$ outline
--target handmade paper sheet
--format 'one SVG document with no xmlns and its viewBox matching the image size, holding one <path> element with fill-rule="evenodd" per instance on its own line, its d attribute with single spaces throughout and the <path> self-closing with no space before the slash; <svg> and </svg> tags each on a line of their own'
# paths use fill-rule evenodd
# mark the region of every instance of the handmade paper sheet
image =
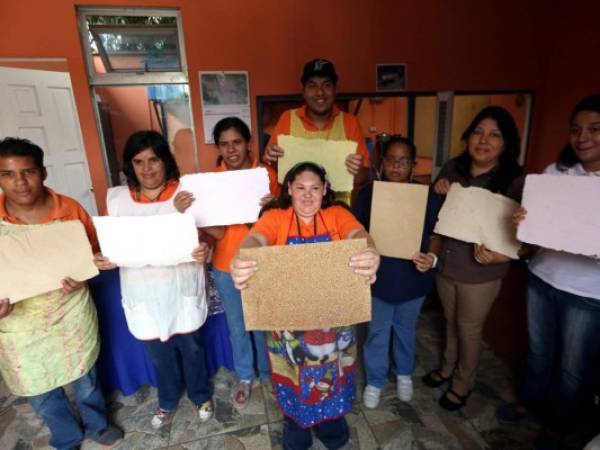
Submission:
<svg viewBox="0 0 600 450">
<path fill-rule="evenodd" d="M 0 299 L 8 298 L 13 303 L 61 288 L 63 279 L 69 277 L 77 281 L 83 281 L 98 275 L 98 270 L 93 263 L 93 253 L 83 225 L 79 220 L 53 223 L 16 233 L 0 236 Z"/>
<path fill-rule="evenodd" d="M 203 227 L 221 225 L 252 223 L 257 220 L 260 209 L 260 200 L 269 193 L 269 177 L 266 169 L 262 168 L 186 175 L 181 178 L 181 189 L 192 192 L 195 198 L 194 202 L 187 211 L 195 217 L 197 227 Z"/>
<path fill-rule="evenodd" d="M 284 246 L 274 246 L 240 250 L 240 256 L 244 259 L 258 261 L 258 270 L 248 282 L 248 287 L 242 291 L 242 296 L 245 324 L 247 330 L 309 330 L 354 324 L 371 320 L 371 300 L 370 287 L 366 282 L 364 277 L 354 274 L 349 264 L 350 257 L 366 249 L 366 239 L 355 239 L 322 243 Z"/>
<path fill-rule="evenodd" d="M 411 259 L 415 252 L 420 250 L 427 204 L 428 192 L 428 186 L 415 184 L 374 181 L 369 234 L 370 233 L 380 254 L 385 256 L 404 259 Z"/>
<path fill-rule="evenodd" d="M 543 175 L 527 175 L 525 182 L 522 203 L 527 212 L 525 219 L 519 226 L 517 236 L 521 241 L 575 254 L 579 254 L 600 257 L 600 177 Z"/>
<path fill-rule="evenodd" d="M 347 156 L 356 152 L 357 142 L 345 140 L 344 141 L 317 139 L 306 139 L 286 135 L 278 136 L 278 145 L 285 150 L 284 156 L 278 160 L 278 179 L 281 184 L 287 172 L 295 165 L 300 162 L 309 161 L 316 163 L 324 167 L 327 173 L 327 177 L 332 186 L 333 191 L 344 192 L 352 191 L 353 187 L 353 176 L 346 170 L 345 161 Z"/>
<path fill-rule="evenodd" d="M 99 240 L 102 253 L 112 262 L 121 267 L 168 266 L 193 261 L 191 254 L 198 245 L 198 236 L 193 217 L 189 214 L 176 213 L 164 215 L 128 217 L 113 217 L 109 216 L 93 217 Z"/>
<path fill-rule="evenodd" d="M 520 204 L 502 195 L 493 193 L 485 189 L 474 187 L 463 188 L 459 183 L 453 183 L 440 212 L 433 232 L 467 242 L 482 244 L 487 248 L 518 260 L 518 251 L 521 245 L 516 238 L 516 233 L 512 221 L 512 217 L 515 210 Z"/>
</svg>

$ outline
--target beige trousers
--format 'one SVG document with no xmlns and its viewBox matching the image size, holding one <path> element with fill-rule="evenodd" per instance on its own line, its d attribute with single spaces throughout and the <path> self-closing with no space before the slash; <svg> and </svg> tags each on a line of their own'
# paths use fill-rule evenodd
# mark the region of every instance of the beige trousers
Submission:
<svg viewBox="0 0 600 450">
<path fill-rule="evenodd" d="M 446 320 L 446 344 L 442 364 L 442 371 L 444 375 L 453 374 L 452 387 L 460 393 L 466 394 L 473 388 L 481 349 L 483 329 L 488 314 L 500 290 L 502 279 L 478 284 L 470 284 L 458 282 L 437 274 L 436 281 L 437 291 L 443 307 Z"/>
</svg>

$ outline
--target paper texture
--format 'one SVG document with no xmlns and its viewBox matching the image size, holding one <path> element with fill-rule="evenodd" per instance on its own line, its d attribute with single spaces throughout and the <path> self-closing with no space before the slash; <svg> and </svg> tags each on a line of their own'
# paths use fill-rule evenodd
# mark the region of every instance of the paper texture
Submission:
<svg viewBox="0 0 600 450">
<path fill-rule="evenodd" d="M 197 227 L 250 223 L 254 223 L 257 219 L 260 209 L 260 200 L 270 192 L 268 172 L 265 168 L 256 168 L 254 169 L 195 174 L 191 175 L 186 175 L 181 178 L 181 190 L 189 191 L 194 194 L 195 201 L 186 212 L 192 214 L 195 219 Z"/>
<path fill-rule="evenodd" d="M 284 135 L 278 136 L 278 145 L 285 150 L 284 156 L 278 160 L 278 179 L 281 184 L 287 172 L 295 165 L 300 162 L 310 161 L 318 164 L 324 167 L 327 173 L 327 177 L 334 191 L 341 192 L 353 191 L 353 177 L 347 170 L 345 166 L 345 161 L 347 156 L 356 152 L 357 143 L 353 141 L 343 141 L 316 139 L 307 139 Z"/>
<path fill-rule="evenodd" d="M 518 259 L 518 253 L 521 243 L 516 239 L 514 226 L 512 224 L 512 216 L 519 203 L 499 194 L 495 194 L 483 188 L 471 187 L 465 188 L 457 183 L 453 183 L 440 212 L 434 232 L 443 235 L 462 241 L 483 244 L 490 250 L 498 252 L 514 259 Z"/>
<path fill-rule="evenodd" d="M 248 330 L 309 330 L 354 324 L 371 320 L 371 300 L 370 287 L 365 281 L 364 277 L 354 274 L 349 264 L 350 257 L 366 249 L 366 239 L 354 239 L 324 243 L 282 246 L 274 246 L 240 250 L 242 259 L 257 260 L 259 269 L 248 282 L 248 287 L 242 291 L 242 297 L 245 323 Z"/>
<path fill-rule="evenodd" d="M 193 261 L 191 254 L 198 245 L 198 236 L 193 217 L 189 214 L 176 213 L 164 215 L 125 217 L 113 217 L 109 216 L 93 217 L 94 224 L 96 228 L 102 253 L 112 262 L 121 267 L 168 266 Z"/>
<path fill-rule="evenodd" d="M 369 233 L 372 237 L 380 254 L 385 256 L 404 259 L 411 259 L 415 252 L 420 250 L 424 225 L 428 194 L 428 186 L 416 184 L 374 181 Z"/>
<path fill-rule="evenodd" d="M 522 203 L 527 212 L 525 219 L 518 227 L 518 237 L 521 241 L 571 253 L 592 256 L 600 256 L 600 177 L 543 175 L 527 175 L 525 182 Z"/>
<path fill-rule="evenodd" d="M 83 281 L 98 275 L 98 270 L 93 263 L 93 253 L 83 225 L 79 220 L 59 222 L 37 227 L 21 232 L 0 236 L 0 299 L 7 298 L 12 303 L 61 288 L 61 282 L 64 278 L 69 277 L 77 281 Z"/>
</svg>

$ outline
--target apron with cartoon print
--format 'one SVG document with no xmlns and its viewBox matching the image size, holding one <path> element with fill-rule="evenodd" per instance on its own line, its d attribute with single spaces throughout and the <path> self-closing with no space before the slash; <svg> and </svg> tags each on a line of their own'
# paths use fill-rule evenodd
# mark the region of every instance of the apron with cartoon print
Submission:
<svg viewBox="0 0 600 450">
<path fill-rule="evenodd" d="M 267 343 L 271 365 L 273 387 L 278 404 L 284 415 L 290 418 L 303 428 L 311 427 L 325 421 L 343 416 L 351 410 L 355 395 L 356 342 L 353 326 L 304 331 L 275 331 L 267 334 Z M 289 234 L 285 245 L 296 245 L 326 242 L 330 242 L 332 238 L 330 233 L 317 234 L 316 225 L 318 217 L 324 223 L 320 212 L 314 219 L 314 234 L 309 237 L 302 236 L 297 216 L 293 214 L 289 229 L 293 229 L 293 218 L 296 217 L 297 235 Z"/>
</svg>

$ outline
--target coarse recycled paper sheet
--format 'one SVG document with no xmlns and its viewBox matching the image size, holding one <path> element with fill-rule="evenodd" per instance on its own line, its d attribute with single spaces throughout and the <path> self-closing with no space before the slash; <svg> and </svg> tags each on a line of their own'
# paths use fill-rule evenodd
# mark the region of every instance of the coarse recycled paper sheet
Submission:
<svg viewBox="0 0 600 450">
<path fill-rule="evenodd" d="M 126 217 L 113 217 L 109 216 L 93 217 L 94 224 L 96 228 L 102 253 L 112 262 L 121 267 L 170 266 L 193 261 L 191 254 L 199 244 L 198 235 L 193 216 L 189 214 L 176 213 L 163 215 Z"/>
<path fill-rule="evenodd" d="M 57 222 L 28 229 L 23 225 L 24 231 L 16 232 L 0 236 L 0 299 L 8 298 L 13 303 L 61 288 L 63 279 L 69 277 L 77 281 L 84 281 L 97 275 L 98 271 L 93 262 L 93 252 L 83 225 L 78 219 L 73 221 Z"/>
<path fill-rule="evenodd" d="M 324 243 L 282 246 L 273 246 L 239 250 L 242 259 L 258 261 L 258 270 L 248 282 L 248 287 L 242 291 L 242 296 L 245 324 L 247 330 L 310 330 L 349 325 L 371 320 L 371 297 L 370 288 L 364 277 L 354 274 L 349 262 L 350 257 L 366 249 L 366 239 L 353 239 Z"/>
<path fill-rule="evenodd" d="M 517 236 L 521 241 L 564 252 L 600 257 L 600 177 L 588 176 L 571 176 L 543 175 L 528 175 L 525 180 L 522 203 L 527 212 L 525 219 L 519 226 Z"/>
<path fill-rule="evenodd" d="M 357 143 L 353 141 L 343 140 L 306 139 L 285 135 L 278 136 L 278 144 L 284 151 L 284 156 L 278 159 L 278 179 L 281 184 L 287 172 L 298 163 L 308 161 L 316 163 L 324 167 L 327 173 L 327 177 L 332 186 L 332 189 L 337 192 L 345 192 L 352 191 L 353 187 L 353 177 L 346 169 L 345 162 L 347 155 L 356 153 Z"/>
<path fill-rule="evenodd" d="M 437 223 L 434 230 L 435 233 L 451 237 L 458 240 L 485 245 L 484 247 L 518 260 L 518 254 L 521 244 L 516 238 L 516 232 L 512 222 L 513 213 L 520 204 L 502 195 L 493 193 L 486 189 L 475 187 L 464 188 L 458 183 L 453 183 L 439 214 Z"/>
<path fill-rule="evenodd" d="M 181 190 L 193 192 L 195 198 L 194 202 L 186 212 L 192 214 L 195 219 L 197 227 L 201 227 L 236 224 L 253 223 L 257 220 L 260 209 L 260 200 L 269 193 L 269 179 L 267 170 L 263 167 L 254 169 L 240 170 L 185 175 L 181 179 Z"/>
<path fill-rule="evenodd" d="M 404 183 L 386 182 L 374 181 L 369 233 L 375 242 L 378 251 L 384 256 L 405 259 L 412 259 L 414 253 L 420 250 L 425 218 L 429 187 L 424 185 Z"/>
</svg>

